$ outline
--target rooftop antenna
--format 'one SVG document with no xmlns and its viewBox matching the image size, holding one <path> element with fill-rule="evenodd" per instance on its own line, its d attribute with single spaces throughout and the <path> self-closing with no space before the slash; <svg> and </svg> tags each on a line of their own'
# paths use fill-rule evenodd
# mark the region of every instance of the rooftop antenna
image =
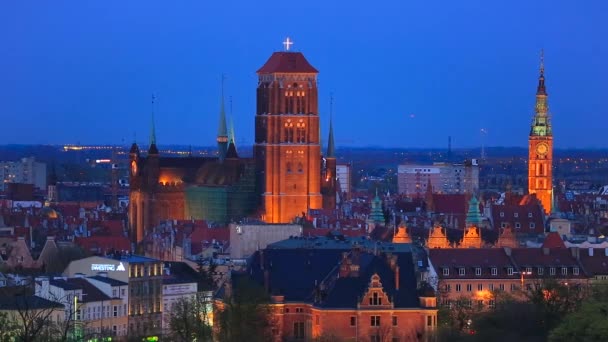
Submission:
<svg viewBox="0 0 608 342">
<path fill-rule="evenodd" d="M 480 129 L 481 145 L 481 157 L 480 155 L 481 160 L 485 160 L 486 159 L 485 142 L 485 137 L 486 137 L 488 133 L 487 129 L 483 128 Z"/>
<path fill-rule="evenodd" d="M 448 145 L 447 158 L 449 162 L 452 158 L 452 137 L 450 136 L 448 136 Z"/>
</svg>

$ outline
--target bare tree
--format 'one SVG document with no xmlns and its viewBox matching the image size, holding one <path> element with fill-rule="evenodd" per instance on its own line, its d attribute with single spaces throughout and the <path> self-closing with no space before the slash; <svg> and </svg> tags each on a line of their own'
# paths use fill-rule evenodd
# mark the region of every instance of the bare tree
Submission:
<svg viewBox="0 0 608 342">
<path fill-rule="evenodd" d="M 170 317 L 170 334 L 175 340 L 186 341 L 212 341 L 212 328 L 211 321 L 213 308 L 212 305 L 212 299 L 208 292 L 202 292 L 190 298 L 181 298 L 172 305 Z"/>
</svg>

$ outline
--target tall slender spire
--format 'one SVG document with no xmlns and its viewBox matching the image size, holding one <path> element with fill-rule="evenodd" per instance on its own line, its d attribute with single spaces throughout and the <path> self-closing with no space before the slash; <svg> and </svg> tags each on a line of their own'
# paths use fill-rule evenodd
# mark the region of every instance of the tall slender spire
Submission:
<svg viewBox="0 0 608 342">
<path fill-rule="evenodd" d="M 155 144 L 156 144 L 156 136 L 155 125 L 154 108 L 155 100 L 155 96 L 153 93 L 152 97 L 152 101 L 151 124 L 150 141 L 150 145 Z"/>
<path fill-rule="evenodd" d="M 541 49 L 540 57 L 539 78 L 537 90 L 537 95 L 547 95 L 546 92 L 545 84 L 544 71 L 544 51 L 545 50 Z"/>
<path fill-rule="evenodd" d="M 330 100 L 330 114 L 329 133 L 327 149 L 327 157 L 330 158 L 334 158 L 335 156 L 335 146 L 334 142 L 333 125 L 333 95 L 331 95 Z"/>
<path fill-rule="evenodd" d="M 154 112 L 155 96 L 153 93 L 152 98 L 152 102 L 151 127 L 150 140 L 150 144 L 148 152 L 149 155 L 158 155 L 159 151 L 156 144 L 156 136 L 155 125 Z"/>
<path fill-rule="evenodd" d="M 220 118 L 219 122 L 217 139 L 216 139 L 218 146 L 218 154 L 221 161 L 223 161 L 225 158 L 228 145 L 228 137 L 226 121 L 225 105 L 224 96 L 224 83 L 226 78 L 225 74 L 222 74 L 221 81 L 221 95 L 220 114 Z"/>
</svg>

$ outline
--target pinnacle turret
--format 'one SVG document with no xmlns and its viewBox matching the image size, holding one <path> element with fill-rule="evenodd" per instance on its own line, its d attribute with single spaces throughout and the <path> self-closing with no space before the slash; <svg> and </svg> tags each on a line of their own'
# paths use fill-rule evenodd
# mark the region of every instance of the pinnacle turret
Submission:
<svg viewBox="0 0 608 342">
<path fill-rule="evenodd" d="M 226 122 L 226 118 L 224 98 L 224 87 L 225 75 L 222 75 L 221 90 L 220 116 L 219 120 L 218 133 L 216 141 L 218 145 L 218 154 L 221 161 L 225 160 L 228 144 L 228 135 Z"/>
<path fill-rule="evenodd" d="M 330 115 L 329 132 L 327 150 L 326 156 L 329 158 L 335 158 L 335 146 L 334 142 L 333 125 L 333 95 L 330 100 Z"/>
</svg>

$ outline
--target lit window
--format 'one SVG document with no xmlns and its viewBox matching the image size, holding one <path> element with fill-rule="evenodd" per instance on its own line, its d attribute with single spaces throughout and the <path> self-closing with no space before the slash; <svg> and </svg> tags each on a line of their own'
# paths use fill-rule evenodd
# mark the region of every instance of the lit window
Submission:
<svg viewBox="0 0 608 342">
<path fill-rule="evenodd" d="M 526 271 L 524 271 L 528 274 L 532 274 L 532 268 L 530 267 L 526 267 Z"/>
</svg>

